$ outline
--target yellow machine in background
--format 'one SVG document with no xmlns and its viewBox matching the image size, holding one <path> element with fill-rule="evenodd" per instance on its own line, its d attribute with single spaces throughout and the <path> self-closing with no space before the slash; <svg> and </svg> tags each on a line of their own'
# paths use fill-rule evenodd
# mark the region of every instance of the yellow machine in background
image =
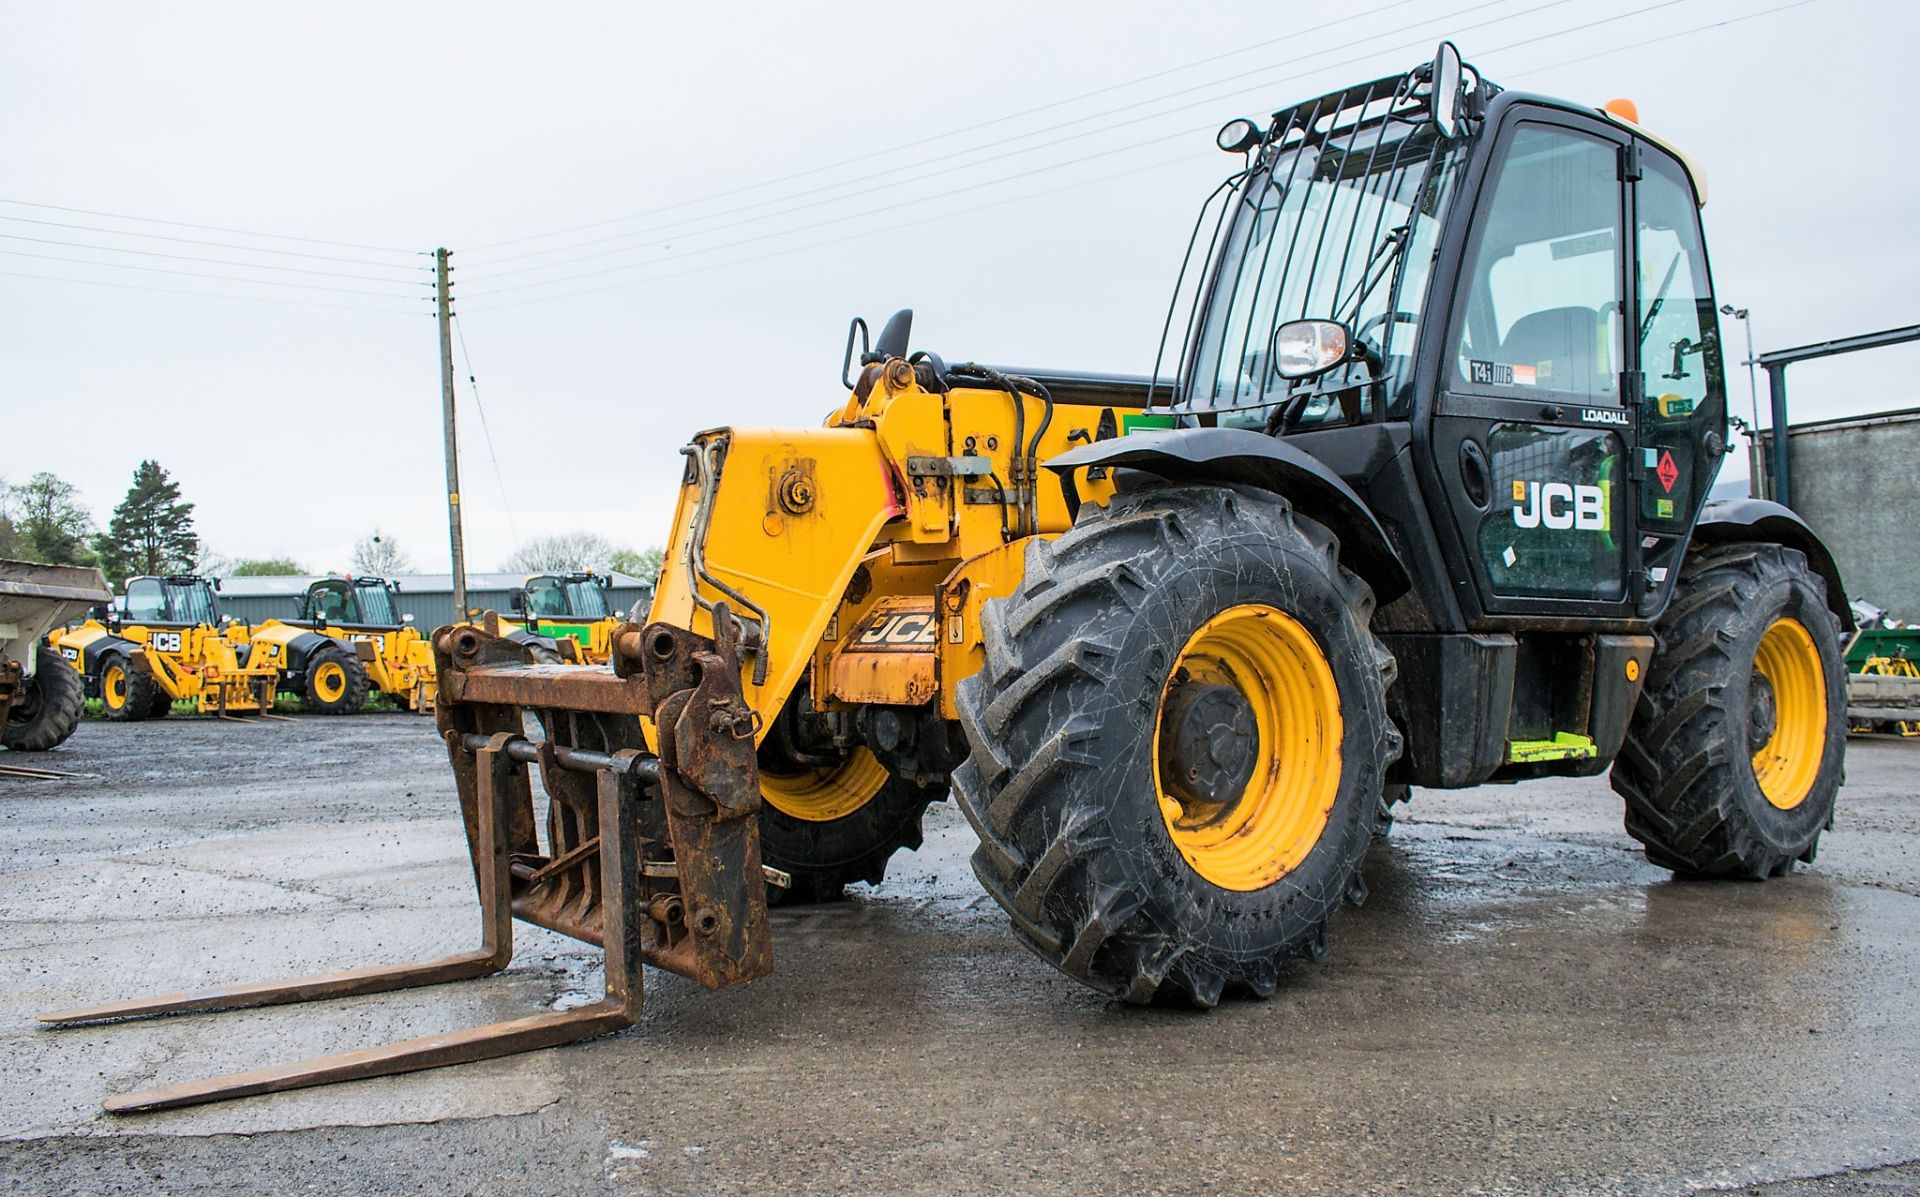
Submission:
<svg viewBox="0 0 1920 1197">
<path fill-rule="evenodd" d="M 270 660 L 258 659 L 226 636 L 215 596 L 215 582 L 201 576 L 133 577 L 111 615 L 52 633 L 48 641 L 84 678 L 88 695 L 100 698 L 106 718 L 131 721 L 165 716 L 175 701 L 192 700 L 200 712 L 219 715 L 258 714 L 271 710 L 279 670 Z"/>
<path fill-rule="evenodd" d="M 529 575 L 510 597 L 510 611 L 499 618 L 509 638 L 529 646 L 539 660 L 604 665 L 612 658 L 611 637 L 622 620 L 611 612 L 605 595 L 612 579 L 587 570 L 563 574 L 549 573 Z"/>
<path fill-rule="evenodd" d="M 327 714 L 358 712 L 371 689 L 383 692 L 405 710 L 424 713 L 431 708 L 435 690 L 434 657 L 426 640 L 397 609 L 395 583 L 376 577 L 335 576 L 314 581 L 299 602 L 299 618 L 291 621 L 269 620 L 253 626 L 231 625 L 227 635 L 272 660 L 279 669 L 280 690 L 298 695 L 309 710 Z"/>
</svg>

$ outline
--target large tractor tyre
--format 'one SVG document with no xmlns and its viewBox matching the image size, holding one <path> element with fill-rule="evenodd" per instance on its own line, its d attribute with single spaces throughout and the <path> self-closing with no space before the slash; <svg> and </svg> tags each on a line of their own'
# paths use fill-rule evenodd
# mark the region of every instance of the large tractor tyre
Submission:
<svg viewBox="0 0 1920 1197">
<path fill-rule="evenodd" d="M 98 688 L 104 716 L 113 721 L 140 721 L 165 716 L 170 709 L 171 699 L 150 674 L 134 668 L 129 658 L 122 653 L 111 653 L 101 663 L 98 678 Z"/>
<path fill-rule="evenodd" d="M 78 726 L 84 712 L 84 682 L 80 674 L 56 651 L 42 647 L 37 650 L 36 672 L 31 679 L 26 679 L 7 712 L 4 728 L 0 728 L 0 744 L 13 751 L 36 752 L 50 750 L 66 740 Z"/>
<path fill-rule="evenodd" d="M 1686 561 L 1672 602 L 1656 627 L 1657 646 L 1625 743 L 1611 771 L 1611 784 L 1626 800 L 1625 830 L 1644 845 L 1649 861 L 1686 875 L 1761 879 L 1790 871 L 1794 860 L 1813 861 L 1820 833 L 1830 825 L 1843 770 L 1846 682 L 1838 622 L 1828 606 L 1823 582 L 1797 550 L 1770 544 L 1733 544 L 1694 552 Z"/>
<path fill-rule="evenodd" d="M 1402 747 L 1384 703 L 1395 662 L 1369 628 L 1374 602 L 1368 586 L 1340 564 L 1336 537 L 1274 495 L 1218 486 L 1182 485 L 1122 494 L 1104 509 L 1086 508 L 1068 534 L 1029 544 L 1021 587 L 983 611 L 986 668 L 957 687 L 958 705 L 971 756 L 954 774 L 955 795 L 980 837 L 973 870 L 1031 948 L 1056 967 L 1101 992 L 1135 1003 L 1175 994 L 1205 1008 L 1229 990 L 1269 996 L 1288 961 L 1324 955 L 1328 920 L 1341 903 L 1365 898 L 1360 866 L 1381 812 L 1385 772 Z"/>
<path fill-rule="evenodd" d="M 309 657 L 306 668 L 302 703 L 307 710 L 326 715 L 348 714 L 359 711 L 365 704 L 370 690 L 370 683 L 364 666 L 355 655 L 340 647 L 330 646 L 318 650 Z"/>
<path fill-rule="evenodd" d="M 859 881 L 877 885 L 883 880 L 888 860 L 900 849 L 918 850 L 923 841 L 921 818 L 928 803 L 945 798 L 945 787 L 924 787 L 891 775 L 868 749 L 856 749 L 836 766 L 810 767 L 783 755 L 770 737 L 759 752 L 762 798 L 759 825 L 763 862 L 792 876 L 789 888 L 769 887 L 769 899 L 776 904 L 802 904 L 839 899 L 846 884 Z"/>
</svg>

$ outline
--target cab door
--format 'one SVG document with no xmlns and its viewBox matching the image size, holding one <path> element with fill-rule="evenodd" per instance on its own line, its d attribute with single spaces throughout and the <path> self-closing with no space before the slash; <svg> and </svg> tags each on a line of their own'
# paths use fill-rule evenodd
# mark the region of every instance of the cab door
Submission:
<svg viewBox="0 0 1920 1197">
<path fill-rule="evenodd" d="M 1501 615 L 1631 618 L 1640 591 L 1636 515 L 1632 492 L 1641 386 L 1630 312 L 1634 304 L 1629 178 L 1634 158 L 1627 133 L 1604 122 L 1550 109 L 1516 108 L 1499 128 L 1477 194 L 1451 293 L 1453 313 L 1429 416 L 1430 480 L 1439 490 L 1436 519 L 1450 525 L 1466 569 L 1455 568 L 1461 604 L 1471 624 L 1497 624 Z"/>
</svg>

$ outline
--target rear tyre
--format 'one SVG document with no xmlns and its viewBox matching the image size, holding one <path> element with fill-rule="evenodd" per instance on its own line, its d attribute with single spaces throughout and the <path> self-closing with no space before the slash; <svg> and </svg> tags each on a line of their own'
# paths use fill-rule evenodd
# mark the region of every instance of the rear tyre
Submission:
<svg viewBox="0 0 1920 1197">
<path fill-rule="evenodd" d="M 26 679 L 8 710 L 4 728 L 0 728 L 0 744 L 14 751 L 44 752 L 65 741 L 77 727 L 84 712 L 84 683 L 79 673 L 56 651 L 42 647 L 37 650 L 36 671 L 32 679 Z"/>
<path fill-rule="evenodd" d="M 370 685 L 364 666 L 356 656 L 337 646 L 329 646 L 318 650 L 308 659 L 303 694 L 304 704 L 308 710 L 327 715 L 347 714 L 358 711 L 366 702 Z"/>
<path fill-rule="evenodd" d="M 1370 630 L 1372 592 L 1340 562 L 1334 536 L 1274 495 L 1213 486 L 1171 486 L 1117 496 L 1106 509 L 1088 508 L 1059 540 L 1030 542 L 1021 588 L 982 613 L 987 666 L 956 689 L 970 756 L 954 774 L 955 795 L 981 838 L 973 869 L 1030 947 L 1060 970 L 1102 992 L 1137 1003 L 1167 992 L 1209 1007 L 1228 989 L 1270 995 L 1286 962 L 1325 954 L 1327 920 L 1339 906 L 1364 896 L 1359 867 L 1380 815 L 1385 771 L 1402 746 L 1384 706 L 1394 661 Z"/>
<path fill-rule="evenodd" d="M 769 901 L 786 906 L 839 899 L 846 884 L 858 881 L 878 885 L 884 878 L 888 860 L 901 849 L 917 850 L 923 842 L 921 819 L 927 804 L 945 797 L 945 787 L 924 787 L 891 775 L 869 750 L 859 747 L 834 764 L 823 766 L 799 763 L 783 752 L 770 735 L 759 752 L 762 798 L 759 820 L 763 863 L 791 874 L 792 884 L 787 888 L 769 887 Z"/>
<path fill-rule="evenodd" d="M 1789 871 L 1794 861 L 1813 861 L 1821 831 L 1830 826 L 1843 769 L 1846 682 L 1838 622 L 1827 605 L 1824 583 L 1797 550 L 1770 544 L 1736 544 L 1708 548 L 1689 555 L 1668 611 L 1656 626 L 1657 647 L 1625 743 L 1611 771 L 1611 784 L 1626 800 L 1625 830 L 1644 845 L 1648 860 L 1681 874 L 1761 879 Z"/>
</svg>

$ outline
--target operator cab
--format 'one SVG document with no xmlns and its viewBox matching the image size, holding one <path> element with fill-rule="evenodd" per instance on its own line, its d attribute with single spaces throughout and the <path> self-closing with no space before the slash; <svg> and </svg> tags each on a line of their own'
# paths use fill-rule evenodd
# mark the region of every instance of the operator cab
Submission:
<svg viewBox="0 0 1920 1197">
<path fill-rule="evenodd" d="M 1282 109 L 1266 126 L 1239 119 L 1221 130 L 1221 147 L 1246 158 L 1204 207 L 1162 348 L 1178 382 L 1155 393 L 1180 424 L 1240 428 L 1280 437 L 1329 466 L 1375 512 L 1413 576 L 1415 593 L 1382 609 L 1382 627 L 1434 631 L 1488 630 L 1554 615 L 1640 627 L 1663 607 L 1699 509 L 1726 448 L 1723 368 L 1695 180 L 1682 156 L 1638 129 L 1624 106 L 1602 110 L 1497 88 L 1444 44 L 1432 64 Z"/>
<path fill-rule="evenodd" d="M 524 586 L 513 595 L 514 609 L 533 620 L 549 619 L 591 622 L 606 618 L 611 614 L 605 595 L 612 579 L 587 571 L 562 574 L 541 574 L 528 577 Z"/>
<path fill-rule="evenodd" d="M 398 613 L 395 598 L 398 585 L 376 577 L 330 577 L 310 584 L 302 607 L 301 618 L 328 624 L 365 627 L 397 628 L 411 619 Z"/>
<path fill-rule="evenodd" d="M 215 596 L 217 581 L 190 575 L 142 576 L 130 579 L 118 603 L 120 620 L 125 623 L 155 626 L 211 626 L 220 622 L 221 618 Z"/>
</svg>

